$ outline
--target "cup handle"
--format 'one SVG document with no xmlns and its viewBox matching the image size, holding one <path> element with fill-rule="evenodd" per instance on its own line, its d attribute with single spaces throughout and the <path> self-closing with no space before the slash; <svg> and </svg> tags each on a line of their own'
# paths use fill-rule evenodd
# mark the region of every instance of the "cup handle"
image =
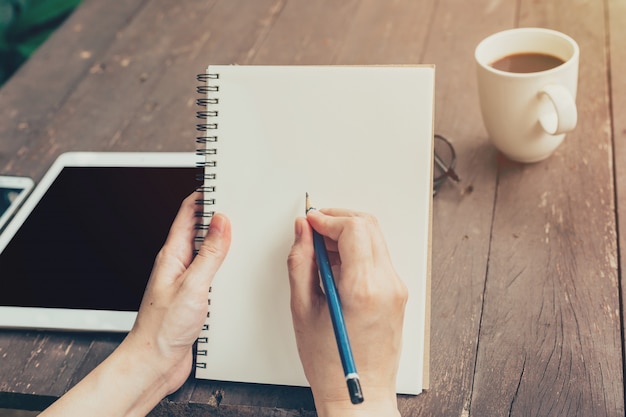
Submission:
<svg viewBox="0 0 626 417">
<path fill-rule="evenodd" d="M 548 84 L 539 93 L 540 98 L 549 104 L 544 106 L 539 117 L 539 121 L 544 130 L 551 135 L 556 135 L 571 131 L 576 127 L 577 121 L 577 110 L 575 102 L 569 91 L 561 85 L 557 84 Z"/>
</svg>

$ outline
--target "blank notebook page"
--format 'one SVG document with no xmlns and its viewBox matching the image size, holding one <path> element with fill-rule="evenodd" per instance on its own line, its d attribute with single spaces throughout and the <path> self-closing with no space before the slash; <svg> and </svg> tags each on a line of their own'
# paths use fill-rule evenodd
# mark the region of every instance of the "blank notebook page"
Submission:
<svg viewBox="0 0 626 417">
<path fill-rule="evenodd" d="M 232 247 L 213 282 L 206 328 L 199 338 L 196 377 L 208 379 L 289 385 L 308 385 L 298 356 L 291 319 L 287 259 L 294 237 L 294 219 L 304 215 L 305 192 L 309 193 L 316 207 L 341 207 L 372 213 L 378 218 L 396 269 L 409 288 L 409 299 L 406 309 L 403 344 L 397 387 L 399 393 L 417 394 L 427 385 L 429 272 L 430 213 L 432 198 L 432 166 L 434 66 L 369 67 L 330 66 L 210 66 L 207 72 L 218 76 L 207 81 L 216 91 L 210 91 L 207 97 L 218 99 L 218 104 L 208 104 L 207 111 L 218 111 L 206 121 L 217 125 L 209 134 L 217 136 L 217 142 L 207 143 L 206 147 L 217 151 L 206 160 L 216 160 L 214 191 L 204 198 L 215 198 L 215 205 L 206 209 L 225 213 L 232 222 Z"/>
</svg>

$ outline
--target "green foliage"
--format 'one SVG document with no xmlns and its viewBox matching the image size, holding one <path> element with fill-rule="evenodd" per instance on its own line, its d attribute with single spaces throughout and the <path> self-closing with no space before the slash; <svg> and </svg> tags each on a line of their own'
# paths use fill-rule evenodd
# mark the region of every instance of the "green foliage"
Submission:
<svg viewBox="0 0 626 417">
<path fill-rule="evenodd" d="M 79 4 L 81 0 L 0 0 L 0 85 L 6 81 L 20 65 L 28 59 L 32 54 Z"/>
</svg>

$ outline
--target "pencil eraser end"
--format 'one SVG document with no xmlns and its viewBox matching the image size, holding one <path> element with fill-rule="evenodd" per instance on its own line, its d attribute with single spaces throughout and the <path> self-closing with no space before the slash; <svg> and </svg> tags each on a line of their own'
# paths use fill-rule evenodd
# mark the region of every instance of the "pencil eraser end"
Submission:
<svg viewBox="0 0 626 417">
<path fill-rule="evenodd" d="M 360 381 L 357 377 L 347 379 L 347 383 L 351 401 L 354 404 L 361 404 L 364 400 L 363 394 L 361 388 Z"/>
</svg>

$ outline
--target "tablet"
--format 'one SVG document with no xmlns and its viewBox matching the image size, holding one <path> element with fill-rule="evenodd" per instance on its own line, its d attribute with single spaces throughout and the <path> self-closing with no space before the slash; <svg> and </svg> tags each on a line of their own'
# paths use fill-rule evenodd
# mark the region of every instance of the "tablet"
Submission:
<svg viewBox="0 0 626 417">
<path fill-rule="evenodd" d="M 61 155 L 53 164 L 22 205 L 0 235 L 0 327 L 97 331 L 128 331 L 133 325 L 156 255 L 162 246 L 182 200 L 198 187 L 195 153 L 74 152 Z"/>
</svg>

